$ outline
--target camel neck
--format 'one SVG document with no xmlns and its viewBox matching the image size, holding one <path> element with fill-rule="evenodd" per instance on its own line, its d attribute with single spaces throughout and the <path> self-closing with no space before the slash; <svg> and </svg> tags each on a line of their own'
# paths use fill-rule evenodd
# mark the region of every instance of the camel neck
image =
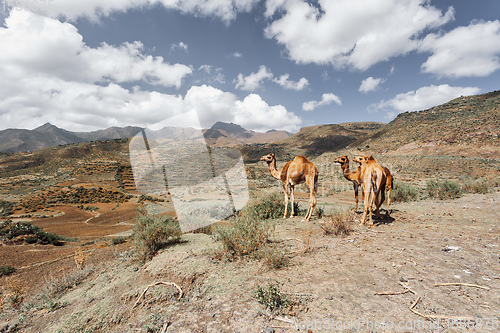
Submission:
<svg viewBox="0 0 500 333">
<path fill-rule="evenodd" d="M 272 176 L 277 179 L 281 180 L 281 172 L 277 170 L 276 161 L 277 160 L 273 159 L 274 160 L 269 163 L 269 169 L 271 173 Z"/>
</svg>

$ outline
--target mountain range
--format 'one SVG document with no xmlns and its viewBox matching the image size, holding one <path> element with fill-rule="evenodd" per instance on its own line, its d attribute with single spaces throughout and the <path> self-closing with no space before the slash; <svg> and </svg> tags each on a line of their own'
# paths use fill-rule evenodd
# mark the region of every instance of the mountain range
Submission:
<svg viewBox="0 0 500 333">
<path fill-rule="evenodd" d="M 93 141 L 101 141 L 132 137 L 143 130 L 143 128 L 130 126 L 126 127 L 111 127 L 106 129 L 89 132 L 73 132 L 60 128 L 49 123 L 43 125 L 32 130 L 22 129 L 8 129 L 0 131 L 0 152 L 6 153 L 27 152 L 34 151 L 52 146 L 79 143 Z M 292 135 L 290 132 L 272 130 L 265 133 L 260 133 L 247 130 L 236 124 L 231 123 L 217 122 L 209 129 L 203 129 L 202 132 L 208 144 L 220 146 L 232 146 L 241 144 L 264 143 L 269 143 L 285 139 Z M 199 131 L 192 128 L 182 128 L 166 127 L 156 132 L 163 137 L 174 139 L 180 136 L 185 138 L 199 135 Z"/>
</svg>

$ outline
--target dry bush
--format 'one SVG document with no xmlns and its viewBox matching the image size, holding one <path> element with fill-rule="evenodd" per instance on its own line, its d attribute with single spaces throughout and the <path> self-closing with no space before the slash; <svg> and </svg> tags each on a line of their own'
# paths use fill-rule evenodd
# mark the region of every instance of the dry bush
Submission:
<svg viewBox="0 0 500 333">
<path fill-rule="evenodd" d="M 81 249 L 76 249 L 75 252 L 74 258 L 76 265 L 78 269 L 83 269 L 84 265 L 85 265 L 85 261 L 88 256 L 88 254 L 84 254 Z"/>
<path fill-rule="evenodd" d="M 348 236 L 353 230 L 352 225 L 354 221 L 354 213 L 349 210 L 333 210 L 325 216 L 324 221 L 319 225 L 327 235 L 333 234 L 336 236 Z"/>
<path fill-rule="evenodd" d="M 0 295 L 0 309 L 3 309 L 6 305 L 10 305 L 13 308 L 19 308 L 24 299 L 28 292 L 28 287 L 22 284 L 23 283 L 14 277 L 7 277 L 4 281 L 4 285 L 2 288 L 2 292 Z"/>
<path fill-rule="evenodd" d="M 135 246 L 139 253 L 140 258 L 145 261 L 152 258 L 158 250 L 168 245 L 180 242 L 182 233 L 179 226 L 179 223 L 170 217 L 160 215 L 148 214 L 145 209 L 139 209 L 138 212 L 139 213 L 136 219 L 136 223 L 133 228 L 133 233 L 132 237 Z"/>
</svg>

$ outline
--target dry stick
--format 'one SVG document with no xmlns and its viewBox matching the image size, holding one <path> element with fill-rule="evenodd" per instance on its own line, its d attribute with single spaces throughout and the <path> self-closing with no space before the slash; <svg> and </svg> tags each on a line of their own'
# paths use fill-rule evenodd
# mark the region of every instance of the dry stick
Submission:
<svg viewBox="0 0 500 333">
<path fill-rule="evenodd" d="M 141 299 L 145 294 L 149 288 L 159 284 L 170 285 L 175 286 L 179 291 L 179 295 L 178 300 L 180 300 L 182 298 L 183 294 L 183 292 L 181 288 L 176 284 L 172 282 L 167 282 L 160 281 L 156 282 L 147 286 L 145 290 L 143 291 L 135 303 L 132 308 L 133 309 L 137 306 Z"/>
<path fill-rule="evenodd" d="M 483 289 L 488 290 L 491 288 L 487 287 L 486 287 L 473 284 L 465 283 L 436 283 L 435 286 L 457 286 L 455 285 L 465 286 L 474 287 Z"/>
<path fill-rule="evenodd" d="M 414 307 L 420 302 L 421 298 L 419 295 L 412 305 L 409 309 L 414 313 L 422 317 L 430 319 L 448 319 L 452 320 L 469 321 L 475 321 L 476 319 L 477 318 L 471 317 L 463 317 L 449 316 L 431 315 L 427 315 L 414 310 Z"/>
<path fill-rule="evenodd" d="M 408 292 L 411 292 L 411 290 L 407 289 L 405 291 L 393 292 L 378 292 L 374 294 L 377 295 L 393 295 L 404 294 Z"/>
<path fill-rule="evenodd" d="M 281 321 L 294 325 L 298 330 L 298 325 L 295 320 L 282 317 L 272 316 L 271 315 L 271 319 L 275 319 Z"/>
<path fill-rule="evenodd" d="M 168 320 L 163 326 L 161 332 L 159 333 L 166 333 L 167 330 L 171 323 L 172 322 L 168 322 Z"/>
</svg>

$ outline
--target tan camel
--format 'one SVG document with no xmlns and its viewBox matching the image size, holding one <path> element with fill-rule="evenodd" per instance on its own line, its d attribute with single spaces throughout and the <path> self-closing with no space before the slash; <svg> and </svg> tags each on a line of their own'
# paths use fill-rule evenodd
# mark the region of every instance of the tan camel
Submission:
<svg viewBox="0 0 500 333">
<path fill-rule="evenodd" d="M 343 172 L 344 177 L 348 180 L 352 182 L 354 190 L 355 196 L 355 205 L 354 212 L 357 212 L 358 204 L 358 189 L 361 183 L 361 166 L 360 166 L 353 172 L 350 171 L 349 166 L 349 161 L 348 156 L 344 155 L 334 159 L 334 163 L 339 163 Z"/>
<path fill-rule="evenodd" d="M 315 194 L 317 191 L 319 171 L 312 162 L 308 161 L 306 157 L 301 155 L 297 156 L 294 160 L 287 162 L 278 172 L 276 165 L 276 160 L 275 155 L 271 153 L 260 158 L 261 161 L 265 161 L 268 165 L 272 176 L 277 179 L 282 181 L 285 195 L 285 210 L 283 218 L 286 218 L 288 203 L 288 187 L 290 187 L 291 213 L 290 217 L 294 217 L 294 186 L 305 182 L 310 191 L 309 207 L 304 220 L 309 221 L 312 215 L 316 202 Z"/>
<path fill-rule="evenodd" d="M 382 166 L 383 170 L 383 177 L 380 192 L 379 208 L 384 203 L 386 195 L 385 192 L 387 192 L 387 208 L 386 215 L 390 214 L 390 209 L 391 198 L 390 198 L 392 187 L 393 189 L 393 176 L 389 169 L 386 167 Z M 366 161 L 371 157 L 365 156 L 363 156 L 362 159 Z M 361 164 L 358 159 L 355 161 L 361 165 Z M 371 158 L 376 161 L 372 156 Z"/>
<path fill-rule="evenodd" d="M 369 227 L 373 227 L 372 207 L 375 204 L 376 213 L 378 218 L 381 218 L 379 210 L 380 205 L 378 196 L 380 191 L 384 175 L 383 169 L 372 156 L 359 156 L 354 158 L 354 161 L 361 164 L 361 184 L 364 195 L 363 212 L 360 225 L 365 225 L 367 214 L 369 214 Z"/>
</svg>

